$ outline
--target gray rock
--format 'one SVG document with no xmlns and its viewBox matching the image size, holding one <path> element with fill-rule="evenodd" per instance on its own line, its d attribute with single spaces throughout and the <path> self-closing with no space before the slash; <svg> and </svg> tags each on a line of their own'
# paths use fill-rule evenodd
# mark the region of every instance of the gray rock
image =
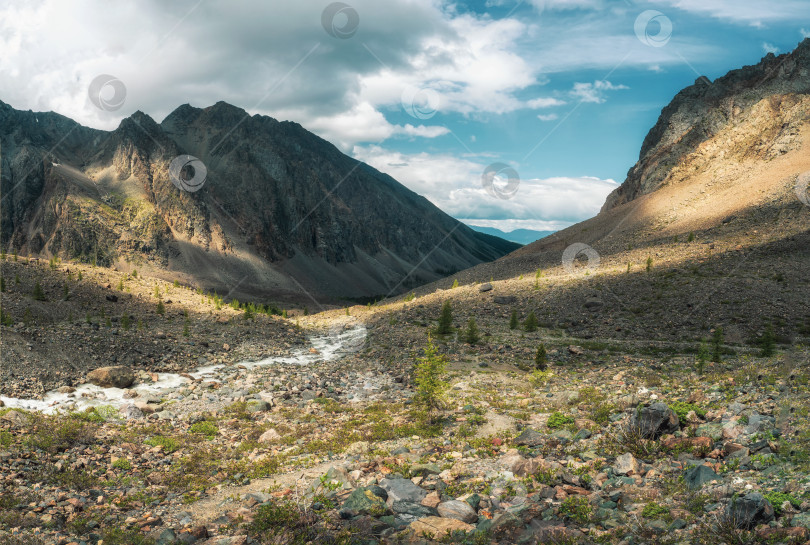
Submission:
<svg viewBox="0 0 810 545">
<path fill-rule="evenodd" d="M 573 434 L 568 430 L 556 430 L 550 434 L 552 438 L 553 437 L 563 441 L 571 441 L 573 438 Z"/>
<path fill-rule="evenodd" d="M 684 480 L 688 487 L 692 489 L 699 489 L 704 485 L 712 481 L 720 478 L 711 468 L 705 465 L 697 465 L 687 470 L 684 476 Z"/>
<path fill-rule="evenodd" d="M 526 428 L 514 441 L 514 445 L 533 447 L 539 445 L 543 442 L 543 436 L 539 433 L 535 431 L 530 428 Z"/>
<path fill-rule="evenodd" d="M 175 533 L 172 529 L 168 528 L 160 533 L 156 541 L 156 545 L 165 545 L 174 544 L 177 539 Z"/>
<path fill-rule="evenodd" d="M 394 513 L 401 515 L 408 515 L 417 518 L 422 518 L 428 516 L 439 516 L 439 513 L 436 509 L 416 503 L 407 501 L 398 500 L 391 503 L 391 508 Z"/>
<path fill-rule="evenodd" d="M 418 503 L 427 496 L 427 491 L 417 486 L 411 481 L 407 479 L 396 477 L 383 479 L 379 484 L 388 494 L 388 500 L 390 504 L 397 500 L 401 500 L 416 503 Z"/>
<path fill-rule="evenodd" d="M 588 311 L 594 312 L 600 309 L 604 304 L 602 300 L 597 298 L 593 298 L 586 300 L 584 306 Z"/>
<path fill-rule="evenodd" d="M 793 516 L 791 524 L 795 527 L 802 527 L 810 529 L 810 512 L 802 512 L 804 513 L 797 514 Z"/>
<path fill-rule="evenodd" d="M 266 401 L 262 400 L 258 400 L 252 399 L 247 402 L 246 406 L 246 410 L 252 413 L 269 411 L 272 407 L 271 404 Z"/>
<path fill-rule="evenodd" d="M 631 419 L 631 426 L 639 430 L 646 437 L 653 438 L 657 438 L 663 434 L 669 433 L 673 433 L 679 429 L 679 420 L 677 415 L 666 405 L 662 403 L 654 403 L 650 405 L 642 408 L 634 413 Z"/>
<path fill-rule="evenodd" d="M 156 413 L 157 418 L 161 420 L 171 420 L 175 418 L 175 414 L 167 410 L 163 410 L 161 411 Z"/>
<path fill-rule="evenodd" d="M 668 530 L 679 530 L 685 528 L 688 524 L 686 520 L 680 518 L 676 518 L 678 519 L 673 520 L 671 524 L 669 525 Z"/>
<path fill-rule="evenodd" d="M 438 505 L 438 511 L 440 516 L 444 518 L 450 518 L 463 521 L 463 522 L 472 524 L 478 520 L 478 515 L 468 502 L 457 500 L 453 500 L 451 501 L 443 502 Z"/>
<path fill-rule="evenodd" d="M 761 523 L 767 523 L 774 519 L 774 510 L 772 505 L 765 499 L 763 495 L 757 492 L 752 492 L 741 498 L 733 499 L 727 506 L 725 512 L 726 517 L 738 528 L 750 529 Z"/>
<path fill-rule="evenodd" d="M 515 296 L 494 296 L 493 301 L 497 304 L 513 304 L 517 302 L 517 297 Z"/>
<path fill-rule="evenodd" d="M 723 425 L 719 423 L 707 423 L 699 426 L 696 431 L 696 436 L 701 437 L 708 437 L 715 441 L 721 440 L 723 436 Z"/>
<path fill-rule="evenodd" d="M 140 409 L 134 405 L 126 405 L 124 409 L 126 420 L 142 418 L 144 415 Z"/>
<path fill-rule="evenodd" d="M 618 456 L 613 467 L 615 473 L 619 475 L 634 475 L 638 473 L 640 468 L 640 465 L 637 459 L 630 453 L 626 453 Z"/>
<path fill-rule="evenodd" d="M 488 283 L 483 283 L 485 284 L 480 285 L 478 289 L 479 289 L 479 292 L 487 292 L 492 290 L 493 288 L 492 284 Z"/>
</svg>

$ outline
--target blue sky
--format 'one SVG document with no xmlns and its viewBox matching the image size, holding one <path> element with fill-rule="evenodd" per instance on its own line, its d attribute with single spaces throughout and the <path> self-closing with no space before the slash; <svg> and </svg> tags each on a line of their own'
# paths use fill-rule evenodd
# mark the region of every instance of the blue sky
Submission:
<svg viewBox="0 0 810 545">
<path fill-rule="evenodd" d="M 202 107 L 224 100 L 253 112 L 293 120 L 334 143 L 345 152 L 387 172 L 452 215 L 469 223 L 502 228 L 558 229 L 593 215 L 637 159 L 641 142 L 670 98 L 701 75 L 714 79 L 737 67 L 756 63 L 767 51 L 787 52 L 810 33 L 810 0 L 669 0 L 654 2 L 615 0 L 483 0 L 464 2 L 433 0 L 368 0 L 285 2 L 204 0 L 119 2 L 113 11 L 108 3 L 94 0 L 34 0 L 21 4 L 0 6 L 0 98 L 16 108 L 57 111 L 90 126 L 109 129 L 139 108 L 159 121 L 181 103 Z M 100 74 L 115 75 L 127 88 L 122 108 L 110 112 L 96 107 L 88 97 L 89 83 Z M 516 193 L 507 199 L 482 188 L 482 172 L 494 162 L 510 166 L 521 180 Z"/>
</svg>

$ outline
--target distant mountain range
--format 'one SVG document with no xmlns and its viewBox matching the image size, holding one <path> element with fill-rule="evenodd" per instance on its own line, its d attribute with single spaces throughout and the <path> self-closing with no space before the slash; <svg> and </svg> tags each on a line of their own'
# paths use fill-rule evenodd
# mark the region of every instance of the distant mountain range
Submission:
<svg viewBox="0 0 810 545">
<path fill-rule="evenodd" d="M 525 229 L 517 229 L 509 232 L 505 232 L 496 228 L 476 226 L 469 226 L 474 230 L 523 245 L 529 244 L 554 233 L 556 231 L 540 231 Z"/>
<path fill-rule="evenodd" d="M 340 152 L 336 147 L 296 124 L 253 114 L 223 102 L 202 109 L 183 104 L 159 124 L 143 112 L 135 112 L 111 132 L 87 128 L 59 114 L 19 111 L 0 101 L 0 190 L 2 194 L 0 238 L 3 247 L 27 254 L 78 260 L 129 271 L 137 267 L 154 275 L 235 296 L 290 299 L 359 298 L 397 293 L 507 254 L 520 245 L 470 229 L 385 174 Z M 170 181 L 169 166 L 184 153 L 197 158 L 200 171 L 207 171 L 203 184 L 193 192 L 184 191 Z"/>
</svg>

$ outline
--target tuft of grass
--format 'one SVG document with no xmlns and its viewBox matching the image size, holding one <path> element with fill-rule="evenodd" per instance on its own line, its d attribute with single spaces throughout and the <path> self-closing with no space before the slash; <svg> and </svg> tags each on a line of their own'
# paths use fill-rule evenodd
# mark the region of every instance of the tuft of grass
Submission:
<svg viewBox="0 0 810 545">
<path fill-rule="evenodd" d="M 684 422 L 688 413 L 693 410 L 699 418 L 704 418 L 706 415 L 706 411 L 698 406 L 690 403 L 675 401 L 668 405 L 671 410 L 676 413 L 680 421 Z"/>
<path fill-rule="evenodd" d="M 214 422 L 208 421 L 202 421 L 193 424 L 190 428 L 191 433 L 203 435 L 209 439 L 213 439 L 217 435 L 219 430 L 217 426 Z"/>
<path fill-rule="evenodd" d="M 550 415 L 548 420 L 547 425 L 550 429 L 559 429 L 564 428 L 574 423 L 574 418 L 570 416 L 563 414 L 559 412 L 555 412 Z"/>
<path fill-rule="evenodd" d="M 162 447 L 164 453 L 172 453 L 178 450 L 179 446 L 178 442 L 173 438 L 157 435 L 150 438 L 144 439 L 144 444 L 154 447 L 158 446 Z"/>
<path fill-rule="evenodd" d="M 112 467 L 117 469 L 128 470 L 132 469 L 132 465 L 130 461 L 125 458 L 120 458 L 112 463 Z"/>
</svg>

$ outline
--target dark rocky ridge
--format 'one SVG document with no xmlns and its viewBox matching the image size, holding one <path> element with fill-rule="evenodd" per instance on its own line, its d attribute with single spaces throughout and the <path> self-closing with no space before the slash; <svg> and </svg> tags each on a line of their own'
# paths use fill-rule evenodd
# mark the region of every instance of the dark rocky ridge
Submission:
<svg viewBox="0 0 810 545">
<path fill-rule="evenodd" d="M 602 210 L 609 210 L 655 190 L 665 183 L 670 173 L 685 156 L 695 151 L 701 143 L 707 141 L 723 129 L 745 119 L 748 110 L 764 98 L 773 96 L 810 93 L 810 37 L 802 42 L 794 51 L 777 56 L 769 52 L 758 64 L 734 70 L 712 82 L 705 77 L 698 78 L 695 83 L 679 92 L 668 106 L 663 109 L 657 122 L 644 139 L 638 162 L 630 169 L 624 183 L 609 195 Z M 795 132 L 796 126 L 785 126 L 775 140 Z M 787 151 L 777 147 L 777 154 Z"/>
<path fill-rule="evenodd" d="M 175 275 L 200 287 L 229 291 L 239 282 L 235 295 L 301 296 L 302 288 L 317 297 L 365 297 L 398 292 L 486 261 L 495 260 L 519 245 L 471 230 L 386 175 L 341 153 L 337 148 L 297 124 L 254 115 L 223 102 L 202 110 L 183 104 L 159 124 L 142 112 L 135 112 L 111 132 L 88 129 L 59 114 L 18 111 L 0 101 L 0 188 L 3 194 L 0 244 L 23 253 L 59 256 L 109 266 L 127 263 L 154 268 L 157 275 Z M 204 188 L 194 194 L 175 189 L 167 174 L 170 161 L 183 152 L 202 159 L 209 171 Z"/>
</svg>

